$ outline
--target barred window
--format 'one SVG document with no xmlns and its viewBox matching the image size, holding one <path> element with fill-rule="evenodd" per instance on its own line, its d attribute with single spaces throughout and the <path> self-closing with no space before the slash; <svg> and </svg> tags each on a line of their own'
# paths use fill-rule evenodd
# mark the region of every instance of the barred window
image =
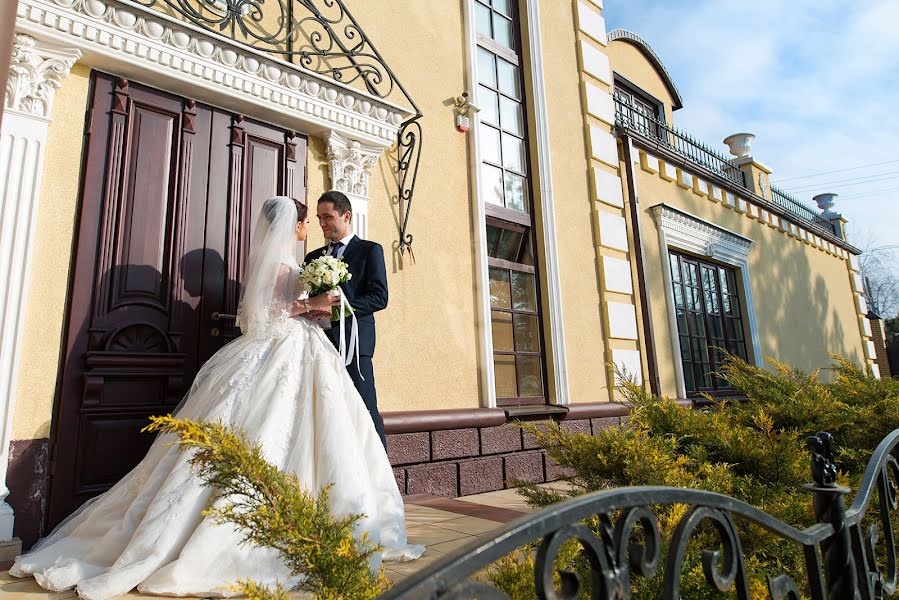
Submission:
<svg viewBox="0 0 899 600">
<path fill-rule="evenodd" d="M 733 392 L 729 384 L 716 375 L 722 365 L 725 351 L 746 360 L 746 343 L 735 270 L 679 253 L 669 252 L 677 327 L 685 385 L 688 394 Z"/>
</svg>

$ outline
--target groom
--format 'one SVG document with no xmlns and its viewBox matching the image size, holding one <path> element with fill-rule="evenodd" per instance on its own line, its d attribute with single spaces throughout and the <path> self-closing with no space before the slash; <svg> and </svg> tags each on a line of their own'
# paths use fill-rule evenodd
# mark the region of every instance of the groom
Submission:
<svg viewBox="0 0 899 600">
<path fill-rule="evenodd" d="M 388 292 L 383 248 L 379 244 L 359 238 L 352 232 L 352 206 L 346 195 L 338 191 L 328 191 L 319 198 L 317 208 L 317 217 L 328 245 L 311 252 L 304 258 L 306 263 L 327 254 L 343 259 L 353 277 L 342 287 L 347 301 L 353 309 L 357 318 L 360 351 L 358 366 L 355 352 L 349 348 L 354 360 L 348 367 L 348 372 L 372 417 L 377 432 L 386 450 L 386 442 L 382 418 L 378 410 L 372 360 L 376 343 L 374 313 L 387 307 Z M 339 324 L 332 321 L 332 328 L 325 331 L 334 345 L 339 348 Z M 348 349 L 351 328 L 345 325 Z"/>
</svg>

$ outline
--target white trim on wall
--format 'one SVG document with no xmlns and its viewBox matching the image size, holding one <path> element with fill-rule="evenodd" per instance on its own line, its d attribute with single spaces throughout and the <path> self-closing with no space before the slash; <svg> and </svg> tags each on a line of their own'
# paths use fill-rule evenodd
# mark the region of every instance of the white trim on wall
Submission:
<svg viewBox="0 0 899 600">
<path fill-rule="evenodd" d="M 0 289 L 5 290 L 0 300 L 0 543 L 9 542 L 13 536 L 14 514 L 10 505 L 5 501 L 9 493 L 6 480 L 17 390 L 17 380 L 30 279 L 31 264 L 40 196 L 45 147 L 55 94 L 81 54 L 77 49 L 39 42 L 27 35 L 16 33 L 5 100 L 5 109 L 0 130 L 0 266 Z"/>
<path fill-rule="evenodd" d="M 673 282 L 668 255 L 669 248 L 686 251 L 739 269 L 743 288 L 744 318 L 749 330 L 752 349 L 751 362 L 757 366 L 762 366 L 760 339 L 755 313 L 748 262 L 749 253 L 754 241 L 696 217 L 663 204 L 650 207 L 658 229 L 660 251 L 671 335 L 672 353 L 674 359 L 678 398 L 686 398 L 686 392 L 677 326 L 675 303 L 673 293 Z"/>
<path fill-rule="evenodd" d="M 544 312 L 549 318 L 550 328 L 552 335 L 552 348 L 556 404 L 569 404 L 570 398 L 565 341 L 554 205 L 548 123 L 549 118 L 545 85 L 539 13 L 539 2 L 526 2 L 527 7 L 528 37 L 533 91 L 532 96 L 535 118 L 534 128 L 537 157 L 544 244 L 544 255 L 548 304 Z"/>
<path fill-rule="evenodd" d="M 493 408 L 497 406 L 496 398 L 489 289 L 489 274 L 486 232 L 486 207 L 480 197 L 480 180 L 479 175 L 480 155 L 477 139 L 477 133 L 480 126 L 480 116 L 475 110 L 470 116 L 472 124 L 468 134 L 469 152 L 469 176 L 471 195 L 470 201 L 474 226 L 473 237 L 475 265 L 475 281 L 478 342 L 480 357 L 480 378 L 482 407 Z M 463 7 L 464 30 L 466 38 L 467 80 L 466 85 L 472 100 L 476 102 L 476 92 L 478 83 L 477 60 L 477 38 L 475 21 L 474 0 L 464 0 Z"/>
</svg>

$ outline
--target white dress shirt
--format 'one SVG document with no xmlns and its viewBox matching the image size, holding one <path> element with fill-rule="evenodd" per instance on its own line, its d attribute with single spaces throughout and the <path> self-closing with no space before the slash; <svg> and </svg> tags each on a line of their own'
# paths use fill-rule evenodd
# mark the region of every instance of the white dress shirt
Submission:
<svg viewBox="0 0 899 600">
<path fill-rule="evenodd" d="M 349 243 L 355 235 L 354 233 L 350 233 L 349 235 L 345 237 L 338 241 L 342 244 L 337 250 L 336 258 L 342 258 Z M 327 250 L 327 254 L 330 255 L 333 247 L 334 242 L 329 242 Z"/>
</svg>

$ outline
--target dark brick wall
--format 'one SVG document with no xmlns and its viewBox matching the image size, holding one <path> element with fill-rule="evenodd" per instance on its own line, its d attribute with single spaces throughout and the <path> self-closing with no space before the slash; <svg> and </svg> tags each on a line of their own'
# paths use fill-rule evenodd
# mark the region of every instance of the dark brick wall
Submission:
<svg viewBox="0 0 899 600">
<path fill-rule="evenodd" d="M 547 457 L 530 434 L 523 431 L 512 422 L 498 426 L 460 428 L 387 435 L 388 454 L 401 492 L 406 495 L 429 494 L 446 497 L 475 494 L 512 487 L 515 480 L 539 483 L 558 479 L 565 474 L 562 469 Z M 591 435 L 604 428 L 621 424 L 623 417 L 601 417 L 542 422 L 574 432 Z"/>
</svg>

